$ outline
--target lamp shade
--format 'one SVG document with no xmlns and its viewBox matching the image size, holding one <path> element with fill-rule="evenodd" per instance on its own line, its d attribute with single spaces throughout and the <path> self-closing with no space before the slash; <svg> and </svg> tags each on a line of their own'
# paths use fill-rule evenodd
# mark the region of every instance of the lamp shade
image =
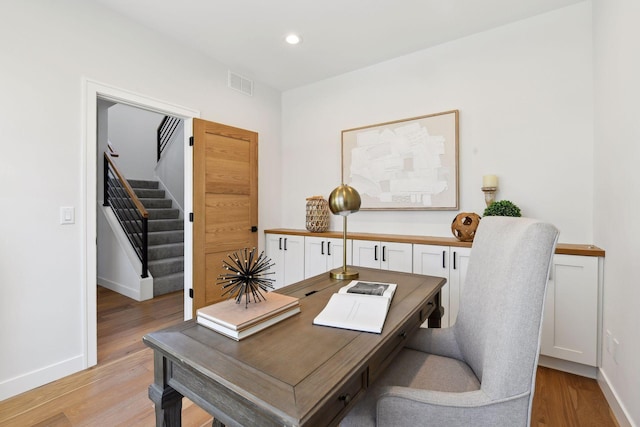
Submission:
<svg viewBox="0 0 640 427">
<path fill-rule="evenodd" d="M 331 193 L 328 200 L 330 209 L 333 214 L 345 216 L 358 211 L 361 205 L 361 198 L 357 190 L 345 184 L 342 184 L 334 189 Z"/>
</svg>

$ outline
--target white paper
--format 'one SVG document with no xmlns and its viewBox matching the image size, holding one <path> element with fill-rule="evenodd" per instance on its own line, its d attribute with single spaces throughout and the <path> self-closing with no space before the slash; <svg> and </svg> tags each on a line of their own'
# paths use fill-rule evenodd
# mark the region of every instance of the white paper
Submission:
<svg viewBox="0 0 640 427">
<path fill-rule="evenodd" d="M 369 282 L 354 280 L 348 285 L 340 289 L 337 293 L 333 294 L 325 307 L 312 322 L 317 325 L 377 333 L 381 333 L 396 286 L 396 284 Z M 373 289 L 380 288 L 381 295 L 373 295 L 347 292 L 353 287 L 369 287 Z"/>
</svg>

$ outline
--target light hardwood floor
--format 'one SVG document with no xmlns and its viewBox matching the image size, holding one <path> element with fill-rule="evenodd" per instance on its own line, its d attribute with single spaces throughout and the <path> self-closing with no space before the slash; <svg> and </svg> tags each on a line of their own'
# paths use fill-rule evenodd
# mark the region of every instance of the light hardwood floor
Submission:
<svg viewBox="0 0 640 427">
<path fill-rule="evenodd" d="M 153 378 L 153 353 L 142 343 L 141 338 L 144 334 L 182 321 L 182 292 L 166 295 L 140 303 L 98 286 L 98 365 L 94 367 L 0 402 L 0 426 L 45 426 L 49 427 L 78 426 L 155 426 L 155 416 L 153 406 L 147 395 L 147 389 Z M 562 427 L 596 426 L 600 427 L 617 426 L 604 397 L 595 380 L 540 367 L 538 370 L 531 427 L 555 426 Z M 183 426 L 211 426 L 212 417 L 185 398 L 183 404 Z"/>
</svg>

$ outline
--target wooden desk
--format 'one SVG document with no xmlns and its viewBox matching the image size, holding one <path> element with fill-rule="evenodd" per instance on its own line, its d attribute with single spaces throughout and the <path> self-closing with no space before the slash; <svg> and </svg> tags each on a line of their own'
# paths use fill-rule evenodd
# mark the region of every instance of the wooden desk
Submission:
<svg viewBox="0 0 640 427">
<path fill-rule="evenodd" d="M 361 280 L 398 283 L 382 334 L 375 334 L 312 325 L 313 319 L 325 305 L 331 295 L 348 282 L 330 279 L 328 273 L 282 288 L 277 292 L 300 297 L 301 313 L 296 315 L 239 342 L 230 339 L 190 321 L 177 326 L 146 335 L 142 340 L 154 350 L 154 383 L 149 388 L 149 396 L 156 406 L 156 426 L 179 426 L 181 422 L 181 399 L 185 396 L 214 416 L 215 422 L 233 426 L 311 426 L 336 425 L 368 386 L 385 368 L 402 347 L 405 339 L 429 318 L 429 326 L 438 326 L 441 313 L 439 292 L 446 280 L 441 278 L 357 267 Z"/>
</svg>

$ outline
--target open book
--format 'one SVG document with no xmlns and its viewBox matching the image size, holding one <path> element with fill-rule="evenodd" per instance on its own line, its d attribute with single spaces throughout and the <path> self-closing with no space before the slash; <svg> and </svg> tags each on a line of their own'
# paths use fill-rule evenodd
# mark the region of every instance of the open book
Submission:
<svg viewBox="0 0 640 427">
<path fill-rule="evenodd" d="M 389 307 L 397 286 L 396 284 L 355 280 L 340 289 L 337 293 L 333 294 L 325 307 L 314 320 L 313 324 L 368 332 L 381 333 Z"/>
</svg>

